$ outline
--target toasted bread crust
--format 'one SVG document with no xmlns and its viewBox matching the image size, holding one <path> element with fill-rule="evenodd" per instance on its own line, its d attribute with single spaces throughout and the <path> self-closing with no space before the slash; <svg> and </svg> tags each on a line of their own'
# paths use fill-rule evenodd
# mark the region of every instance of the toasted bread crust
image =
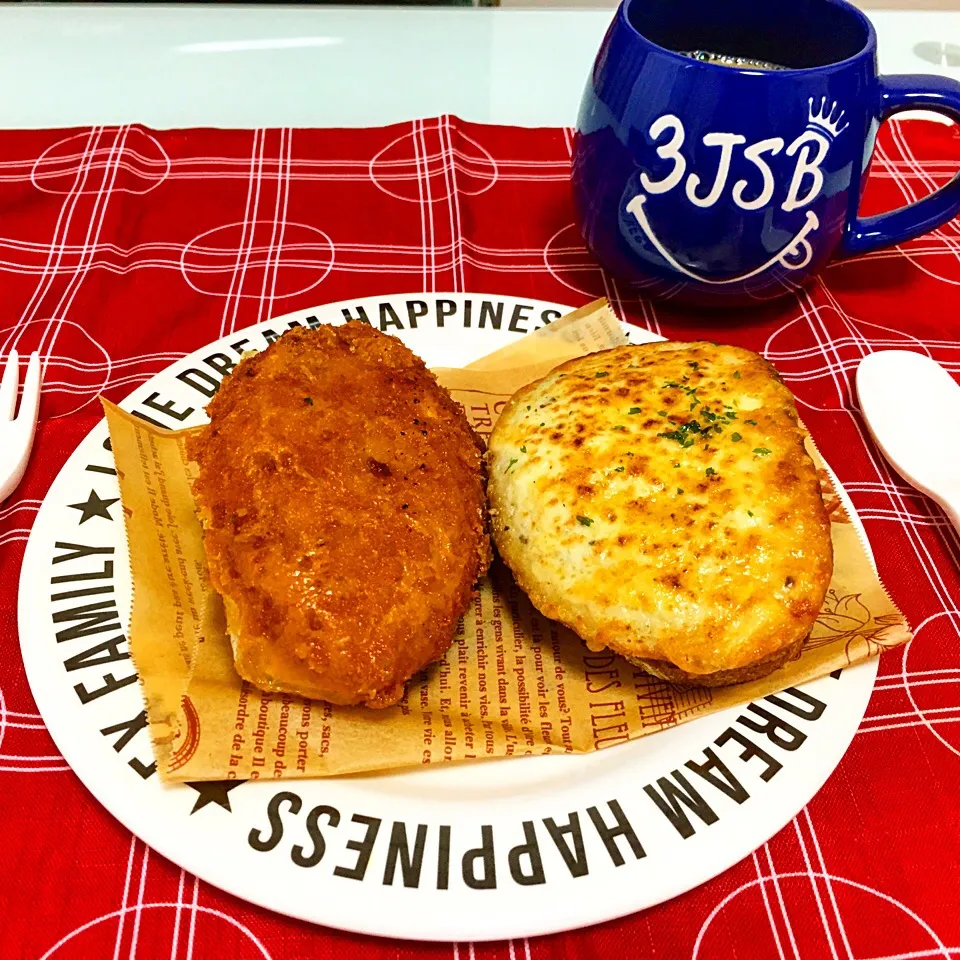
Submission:
<svg viewBox="0 0 960 960">
<path fill-rule="evenodd" d="M 645 660 L 627 657 L 629 662 L 655 676 L 673 683 L 691 686 L 712 687 L 719 687 L 743 683 L 763 678 L 772 673 L 797 656 L 806 638 L 801 638 L 790 645 L 761 660 L 742 668 L 718 671 L 710 674 L 692 674 L 684 671 L 672 664 L 661 660 Z"/>
</svg>

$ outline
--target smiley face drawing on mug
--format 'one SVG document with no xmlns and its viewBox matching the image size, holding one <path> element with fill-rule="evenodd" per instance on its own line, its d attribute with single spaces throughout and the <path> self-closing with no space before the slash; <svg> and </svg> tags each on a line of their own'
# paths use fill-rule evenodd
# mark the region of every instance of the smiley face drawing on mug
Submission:
<svg viewBox="0 0 960 960">
<path fill-rule="evenodd" d="M 813 256 L 813 247 L 807 238 L 819 228 L 820 222 L 815 212 L 808 209 L 801 229 L 764 263 L 745 273 L 722 279 L 706 277 L 681 264 L 660 239 L 648 216 L 647 203 L 649 196 L 682 191 L 689 203 L 702 209 L 712 208 L 729 191 L 729 200 L 743 211 L 756 211 L 775 206 L 787 213 L 807 207 L 820 195 L 824 185 L 822 166 L 835 140 L 847 127 L 841 107 L 823 97 L 817 105 L 812 97 L 808 99 L 808 121 L 804 129 L 787 145 L 783 137 L 774 136 L 748 144 L 745 135 L 729 132 L 707 132 L 702 137 L 703 146 L 719 149 L 716 169 L 709 185 L 698 171 L 689 170 L 683 148 L 686 135 L 682 120 L 674 114 L 662 114 L 649 126 L 648 135 L 659 157 L 672 165 L 670 171 L 656 180 L 641 169 L 638 179 L 640 190 L 624 205 L 654 248 L 675 270 L 702 283 L 715 284 L 737 283 L 761 274 L 777 263 L 790 270 L 800 270 L 809 264 Z M 782 153 L 795 161 L 784 196 L 776 197 L 776 181 L 767 158 Z M 729 183 L 732 163 L 737 150 L 756 172 L 754 184 L 744 177 Z"/>
</svg>

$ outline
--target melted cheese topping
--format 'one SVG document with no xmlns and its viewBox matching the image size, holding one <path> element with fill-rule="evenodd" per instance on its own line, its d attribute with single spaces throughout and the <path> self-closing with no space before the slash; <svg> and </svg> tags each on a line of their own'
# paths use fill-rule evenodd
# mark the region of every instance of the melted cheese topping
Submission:
<svg viewBox="0 0 960 960">
<path fill-rule="evenodd" d="M 770 364 L 751 351 L 711 344 L 668 342 L 618 348 L 570 361 L 517 393 L 504 410 L 491 436 L 488 458 L 493 530 L 500 553 L 540 611 L 571 626 L 594 649 L 608 646 L 625 656 L 669 661 L 692 675 L 746 667 L 805 637 L 818 615 L 833 570 L 830 528 L 813 462 L 804 449 L 793 398 Z"/>
</svg>

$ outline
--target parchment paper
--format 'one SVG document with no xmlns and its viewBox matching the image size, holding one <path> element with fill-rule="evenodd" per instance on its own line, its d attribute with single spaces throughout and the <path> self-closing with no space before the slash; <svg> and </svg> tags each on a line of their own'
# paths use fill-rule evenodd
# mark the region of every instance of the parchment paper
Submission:
<svg viewBox="0 0 960 960">
<path fill-rule="evenodd" d="M 764 680 L 718 689 L 679 687 L 655 678 L 610 652 L 591 653 L 575 634 L 538 614 L 498 561 L 463 616 L 448 655 L 410 681 L 403 701 L 389 709 L 347 708 L 259 690 L 236 675 L 219 598 L 209 584 L 200 528 L 190 490 L 194 467 L 185 456 L 185 431 L 162 431 L 104 401 L 120 483 L 135 588 L 129 646 L 140 675 L 159 773 L 165 780 L 180 781 L 327 776 L 494 757 L 585 752 L 610 747 L 847 667 L 911 638 L 906 622 L 885 591 L 812 443 L 807 446 L 817 462 L 832 523 L 836 567 L 823 611 L 799 658 Z M 597 301 L 465 368 L 434 371 L 485 438 L 512 392 L 567 359 L 628 341 L 606 301 Z"/>
</svg>

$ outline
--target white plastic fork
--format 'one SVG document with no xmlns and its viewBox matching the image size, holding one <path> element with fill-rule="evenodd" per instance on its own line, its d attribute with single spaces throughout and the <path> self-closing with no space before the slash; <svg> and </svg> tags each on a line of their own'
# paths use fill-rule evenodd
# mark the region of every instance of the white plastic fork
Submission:
<svg viewBox="0 0 960 960">
<path fill-rule="evenodd" d="M 11 350 L 6 363 L 0 384 L 0 502 L 7 498 L 17 487 L 25 471 L 33 443 L 38 413 L 41 379 L 39 354 L 34 350 L 29 359 L 19 409 L 17 413 L 17 397 L 19 382 L 19 356 L 16 350 Z"/>
</svg>

